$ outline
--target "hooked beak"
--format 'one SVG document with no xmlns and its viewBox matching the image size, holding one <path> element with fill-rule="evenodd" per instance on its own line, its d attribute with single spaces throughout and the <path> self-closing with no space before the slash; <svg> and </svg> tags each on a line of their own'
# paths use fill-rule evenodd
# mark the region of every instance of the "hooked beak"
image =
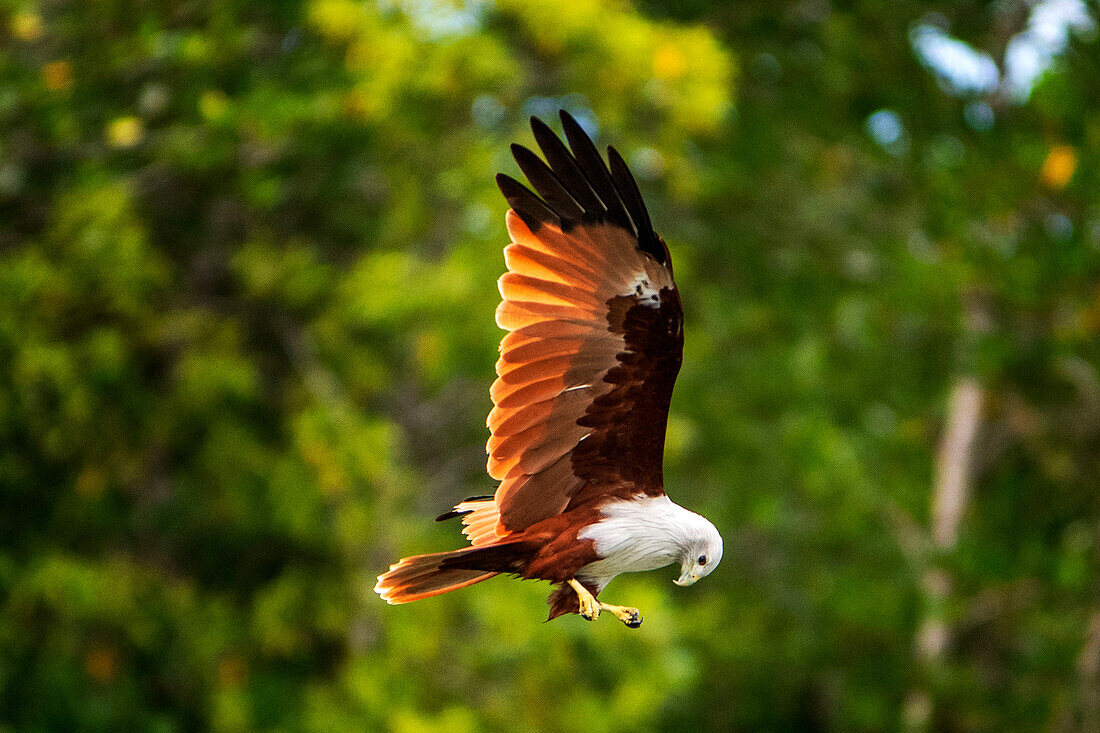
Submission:
<svg viewBox="0 0 1100 733">
<path fill-rule="evenodd" d="M 676 585 L 684 587 L 692 585 L 699 579 L 699 575 L 690 571 L 685 571 L 679 578 L 673 581 Z"/>
</svg>

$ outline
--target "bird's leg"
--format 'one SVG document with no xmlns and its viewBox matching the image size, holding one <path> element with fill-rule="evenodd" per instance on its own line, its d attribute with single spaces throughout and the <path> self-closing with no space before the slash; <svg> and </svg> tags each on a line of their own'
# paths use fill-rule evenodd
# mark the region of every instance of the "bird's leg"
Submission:
<svg viewBox="0 0 1100 733">
<path fill-rule="evenodd" d="M 597 619 L 600 613 L 602 603 L 597 600 L 593 594 L 578 581 L 575 578 L 568 581 L 569 586 L 572 587 L 577 594 L 579 601 L 579 614 L 587 620 L 591 621 Z"/>
<path fill-rule="evenodd" d="M 637 628 L 641 626 L 643 620 L 638 609 L 633 607 L 620 606 L 599 602 L 601 609 L 611 612 L 616 616 L 629 628 Z"/>
<path fill-rule="evenodd" d="M 631 628 L 639 628 L 642 623 L 642 618 L 637 608 L 613 605 L 600 601 L 576 579 L 572 579 L 567 582 L 578 595 L 580 615 L 587 620 L 595 620 L 602 610 L 609 611 L 622 621 L 625 625 Z"/>
</svg>

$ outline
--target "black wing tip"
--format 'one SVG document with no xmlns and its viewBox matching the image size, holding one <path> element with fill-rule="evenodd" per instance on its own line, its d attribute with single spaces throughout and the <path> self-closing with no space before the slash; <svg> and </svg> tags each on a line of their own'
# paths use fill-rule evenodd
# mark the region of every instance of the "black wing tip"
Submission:
<svg viewBox="0 0 1100 733">
<path fill-rule="evenodd" d="M 564 109 L 559 109 L 559 119 L 562 123 L 563 129 L 574 128 L 586 137 L 590 137 L 579 123 L 574 116 Z"/>
<path fill-rule="evenodd" d="M 532 180 L 531 172 L 535 170 L 537 178 L 545 167 L 556 186 L 565 195 L 558 201 L 547 201 L 545 195 L 540 197 L 514 179 L 503 174 L 497 174 L 497 183 L 512 207 L 533 230 L 543 223 L 555 223 L 565 228 L 575 225 L 579 219 L 577 202 L 585 202 L 581 216 L 602 218 L 622 227 L 638 238 L 639 248 L 664 265 L 667 259 L 666 249 L 654 231 L 637 183 L 620 153 L 612 146 L 608 146 L 606 162 L 595 147 L 590 137 L 572 114 L 563 108 L 558 113 L 568 145 L 539 117 L 532 115 L 529 119 L 536 140 L 546 154 L 546 142 L 551 137 L 561 146 L 583 179 L 586 190 L 577 190 L 562 185 L 570 177 L 554 161 L 544 162 L 532 150 L 516 143 L 510 144 L 511 151 L 527 178 L 543 193 L 549 180 Z M 601 205 L 599 210 L 589 211 L 590 196 L 594 196 Z"/>
<path fill-rule="evenodd" d="M 560 218 L 544 201 L 515 178 L 503 173 L 498 173 L 495 178 L 498 187 L 513 210 L 533 232 L 545 224 L 560 224 Z"/>
<path fill-rule="evenodd" d="M 526 177 L 534 184 L 531 180 L 531 175 L 530 171 L 546 166 L 536 153 L 529 148 L 519 143 L 511 143 L 509 147 L 513 157 Z"/>
<path fill-rule="evenodd" d="M 591 143 L 591 138 L 579 123 L 574 116 L 564 109 L 559 109 L 559 119 L 567 136 L 574 135 L 578 133 L 589 140 Z"/>
<path fill-rule="evenodd" d="M 586 212 L 576 199 L 574 194 L 575 186 L 568 185 L 561 180 L 560 169 L 552 166 L 552 157 L 548 162 L 539 157 L 535 152 L 525 146 L 513 143 L 511 147 L 511 151 L 518 165 L 536 192 L 561 221 L 563 226 L 568 227 L 583 219 Z"/>
<path fill-rule="evenodd" d="M 639 248 L 653 256 L 660 264 L 665 264 L 665 248 L 653 229 L 648 212 L 636 181 L 623 157 L 614 146 L 607 145 L 607 155 L 613 180 L 622 197 L 623 202 L 635 225 L 639 242 Z"/>
<path fill-rule="evenodd" d="M 473 510 L 459 510 L 456 508 L 443 513 L 436 517 L 435 521 L 439 522 L 466 515 L 472 513 Z M 473 501 L 486 501 L 494 499 L 494 495 L 482 495 L 465 498 L 461 503 Z"/>
<path fill-rule="evenodd" d="M 557 134 L 549 124 L 533 114 L 529 119 L 529 123 L 537 141 L 540 135 L 550 135 L 561 142 L 561 137 Z M 572 116 L 565 109 L 559 109 L 559 116 L 562 121 L 563 128 L 567 124 L 565 120 L 581 129 Z"/>
</svg>

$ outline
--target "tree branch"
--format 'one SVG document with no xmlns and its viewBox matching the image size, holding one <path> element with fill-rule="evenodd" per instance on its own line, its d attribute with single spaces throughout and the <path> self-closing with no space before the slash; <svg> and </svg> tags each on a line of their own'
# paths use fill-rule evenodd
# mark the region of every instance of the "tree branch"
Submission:
<svg viewBox="0 0 1100 733">
<path fill-rule="evenodd" d="M 974 377 L 960 377 L 954 386 L 949 403 L 947 423 L 937 455 L 936 476 L 933 489 L 931 515 L 932 545 L 942 554 L 953 551 L 958 539 L 960 522 L 969 500 L 972 451 L 980 422 L 984 391 Z M 952 631 L 943 616 L 943 607 L 951 591 L 951 577 L 943 567 L 931 567 L 922 576 L 922 586 L 926 599 L 926 614 L 914 642 L 914 654 L 927 674 L 942 664 L 951 640 Z M 931 694 L 925 681 L 910 691 L 905 703 L 904 720 L 908 730 L 927 730 L 934 710 Z"/>
</svg>

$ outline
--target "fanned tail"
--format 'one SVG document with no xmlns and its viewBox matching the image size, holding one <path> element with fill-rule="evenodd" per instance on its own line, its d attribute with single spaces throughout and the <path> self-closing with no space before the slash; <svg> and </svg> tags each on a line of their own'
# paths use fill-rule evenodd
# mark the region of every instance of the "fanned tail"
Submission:
<svg viewBox="0 0 1100 733">
<path fill-rule="evenodd" d="M 502 572 L 514 572 L 518 569 L 517 562 L 522 555 L 522 543 L 509 543 L 484 547 L 469 547 L 454 551 L 403 558 L 379 578 L 374 591 L 390 604 L 400 604 L 427 598 L 478 583 Z"/>
</svg>

